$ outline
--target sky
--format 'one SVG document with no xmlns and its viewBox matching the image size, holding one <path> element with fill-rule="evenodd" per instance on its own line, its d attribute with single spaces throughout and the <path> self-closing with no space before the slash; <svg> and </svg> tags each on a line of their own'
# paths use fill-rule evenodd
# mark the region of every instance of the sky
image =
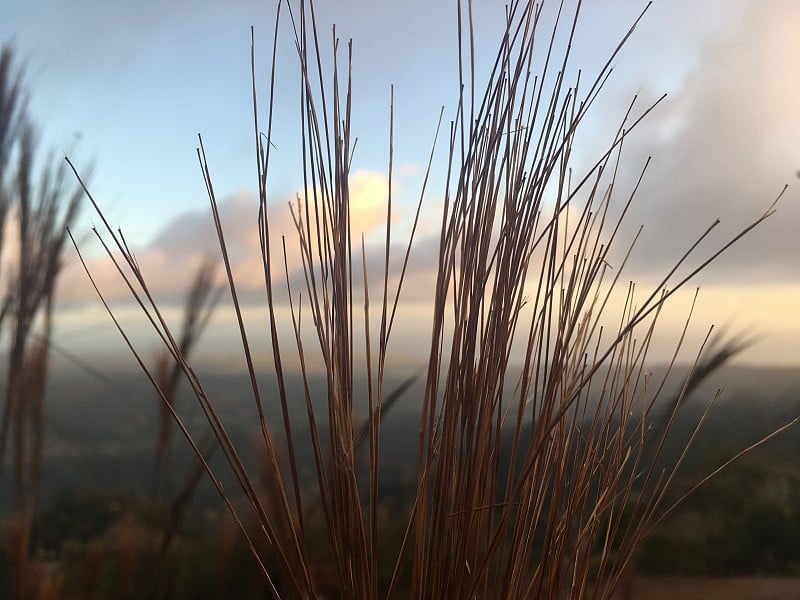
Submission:
<svg viewBox="0 0 800 600">
<path fill-rule="evenodd" d="M 31 113 L 40 125 L 43 145 L 69 154 L 78 165 L 94 164 L 90 187 L 113 226 L 121 227 L 157 293 L 169 303 L 181 297 L 201 256 L 215 251 L 207 199 L 195 152 L 198 133 L 202 134 L 233 254 L 236 274 L 244 289 L 260 289 L 254 210 L 256 184 L 250 79 L 250 26 L 254 27 L 260 112 L 266 109 L 275 2 L 271 0 L 183 0 L 112 3 L 101 0 L 4 0 L 0 6 L 0 41 L 11 41 L 25 65 Z M 690 340 L 697 345 L 710 325 L 759 335 L 760 341 L 740 358 L 747 363 L 800 365 L 800 178 L 800 37 L 800 5 L 794 0 L 656 0 L 615 64 L 613 76 L 587 122 L 575 160 L 588 162 L 597 145 L 607 141 L 634 93 L 646 104 L 666 92 L 667 98 L 626 144 L 620 187 L 631 185 L 648 155 L 654 158 L 626 223 L 645 232 L 625 273 L 643 287 L 653 286 L 687 246 L 717 217 L 722 220 L 710 244 L 701 248 L 701 257 L 764 212 L 786 183 L 791 185 L 772 217 L 699 277 L 700 295 Z M 318 3 L 318 25 L 327 36 L 333 23 L 341 40 L 353 39 L 354 131 L 359 140 L 353 163 L 354 227 L 375 238 L 382 226 L 387 184 L 389 88 L 394 85 L 396 230 L 405 233 L 419 191 L 440 108 L 452 119 L 457 95 L 455 1 L 330 0 Z M 287 204 L 303 186 L 299 167 L 296 58 L 285 12 L 279 35 L 274 158 L 270 181 L 270 206 L 277 231 L 292 233 Z M 67 248 L 55 339 L 77 353 L 124 350 L 77 263 L 74 250 Z M 575 44 L 575 63 L 588 73 L 596 72 L 646 4 L 639 0 L 586 0 Z M 435 174 L 426 203 L 396 346 L 410 353 L 426 326 L 424 290 L 428 290 L 443 180 Z M 132 315 L 125 290 L 86 232 L 99 220 L 87 207 L 74 227 L 94 275 L 122 315 Z M 487 71 L 503 26 L 503 1 L 475 0 L 473 8 L 479 73 Z M 664 340 L 676 339 L 694 289 L 692 285 L 664 324 Z M 234 346 L 229 317 L 220 314 L 211 326 L 217 347 Z M 444 160 L 442 144 L 433 164 L 441 174 Z M 657 358 L 669 357 L 671 342 L 657 349 Z M 252 309 L 256 324 L 264 321 L 255 304 Z"/>
</svg>

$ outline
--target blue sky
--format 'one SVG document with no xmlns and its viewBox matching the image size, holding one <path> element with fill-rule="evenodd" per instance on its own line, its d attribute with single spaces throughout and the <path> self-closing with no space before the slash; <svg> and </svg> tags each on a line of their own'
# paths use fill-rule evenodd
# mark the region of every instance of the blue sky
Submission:
<svg viewBox="0 0 800 600">
<path fill-rule="evenodd" d="M 650 233 L 630 276 L 651 282 L 704 223 L 723 217 L 722 231 L 731 233 L 762 211 L 785 183 L 794 183 L 774 219 L 704 277 L 698 331 L 709 321 L 765 332 L 765 339 L 748 357 L 755 362 L 800 362 L 800 274 L 796 236 L 800 222 L 796 172 L 800 167 L 800 87 L 796 73 L 800 73 L 800 8 L 794 0 L 657 0 L 616 64 L 614 76 L 586 129 L 586 158 L 594 140 L 606 140 L 632 94 L 639 93 L 647 102 L 666 92 L 670 97 L 627 148 L 630 179 L 645 156 L 654 155 L 654 164 L 631 219 Z M 79 163 L 97 162 L 91 188 L 114 225 L 120 225 L 146 262 L 149 256 L 164 294 L 178 293 L 188 278 L 171 274 L 165 242 L 203 220 L 207 202 L 194 151 L 197 133 L 203 134 L 219 198 L 227 199 L 233 231 L 251 221 L 246 207 L 255 187 L 250 86 L 250 25 L 255 28 L 261 109 L 265 109 L 274 14 L 272 0 L 237 0 L 226 3 L 184 0 L 114 3 L 101 0 L 5 0 L 0 11 L 0 40 L 11 40 L 26 63 L 32 113 L 41 125 L 46 145 L 71 151 Z M 409 209 L 418 191 L 440 106 L 452 117 L 457 93 L 454 1 L 332 0 L 318 3 L 318 21 L 324 34 L 335 21 L 340 38 L 354 40 L 355 128 L 359 139 L 354 166 L 363 188 L 365 227 L 376 224 L 370 198 L 380 195 L 387 154 L 389 84 L 394 84 L 399 199 Z M 284 12 L 280 56 L 274 160 L 270 188 L 275 205 L 282 205 L 300 189 L 295 111 L 297 86 L 294 52 Z M 636 0 L 588 0 L 578 34 L 575 62 L 589 73 L 596 70 L 646 3 Z M 492 57 L 503 22 L 503 1 L 474 1 L 480 72 Z M 84 304 L 64 312 L 65 336 L 93 320 Z M 87 298 L 78 269 L 66 269 L 63 287 L 76 298 Z M 110 271 L 97 261 L 95 267 L 115 291 Z M 94 220 L 87 210 L 77 226 L 85 231 Z M 202 248 L 188 243 L 185 250 L 196 258 Z M 442 193 L 433 188 L 431 207 Z"/>
</svg>

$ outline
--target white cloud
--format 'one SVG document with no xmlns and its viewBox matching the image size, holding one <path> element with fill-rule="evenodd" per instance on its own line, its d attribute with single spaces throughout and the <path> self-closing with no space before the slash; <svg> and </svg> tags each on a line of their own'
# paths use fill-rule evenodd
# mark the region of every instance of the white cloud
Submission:
<svg viewBox="0 0 800 600">
<path fill-rule="evenodd" d="M 152 293 L 168 301 L 179 301 L 190 285 L 196 269 L 206 257 L 220 257 L 219 244 L 209 210 L 186 211 L 164 226 L 147 247 L 133 251 Z M 219 206 L 225 241 L 236 283 L 244 294 L 259 294 L 263 291 L 264 277 L 257 222 L 258 202 L 253 192 L 243 191 L 222 201 Z M 388 182 L 384 174 L 374 171 L 356 171 L 350 178 L 350 214 L 353 242 L 353 259 L 357 277 L 355 287 L 360 289 L 361 275 L 360 237 L 362 232 L 368 242 L 368 264 L 371 278 L 382 280 L 383 246 L 371 239 L 382 241 L 385 224 Z M 286 240 L 286 261 L 293 286 L 303 285 L 302 262 L 296 228 L 291 214 L 289 198 L 271 202 L 269 210 L 270 243 L 273 279 L 279 292 L 285 288 L 285 273 L 282 238 Z M 130 293 L 108 256 L 102 255 L 89 260 L 89 269 L 104 294 L 112 300 L 130 300 Z M 77 262 L 71 260 L 62 277 L 61 302 L 73 303 L 92 299 L 95 295 Z M 404 248 L 393 249 L 392 269 L 400 270 Z M 402 211 L 396 209 L 392 220 L 403 218 Z M 312 238 L 316 238 L 316 230 L 312 227 Z"/>
<path fill-rule="evenodd" d="M 715 266 L 703 280 L 713 282 L 798 281 L 796 232 L 800 226 L 800 212 L 795 175 L 800 164 L 800 110 L 800 82 L 795 75 L 800 68 L 800 39 L 796 34 L 796 23 L 800 22 L 800 5 L 790 0 L 781 0 L 770 4 L 766 11 L 761 3 L 751 3 L 742 21 L 708 44 L 680 89 L 672 91 L 666 103 L 634 137 L 627 150 L 628 182 L 635 176 L 644 156 L 653 155 L 653 162 L 629 221 L 645 225 L 645 234 L 634 264 L 637 272 L 645 275 L 665 269 L 716 217 L 721 219 L 716 246 L 762 214 L 785 183 L 795 183 L 779 207 L 777 215 L 751 234 Z M 699 256 L 707 256 L 714 244 L 706 245 Z"/>
</svg>

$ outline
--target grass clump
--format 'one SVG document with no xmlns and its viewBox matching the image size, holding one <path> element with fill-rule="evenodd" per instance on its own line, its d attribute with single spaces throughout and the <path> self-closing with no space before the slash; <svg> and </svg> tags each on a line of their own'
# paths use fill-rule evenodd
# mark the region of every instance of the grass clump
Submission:
<svg viewBox="0 0 800 600">
<path fill-rule="evenodd" d="M 66 229 L 75 219 L 83 196 L 82 190 L 71 178 L 68 166 L 51 155 L 37 161 L 38 132 L 27 106 L 27 92 L 22 70 L 17 66 L 12 45 L 3 45 L 0 49 L 0 256 L 0 333 L 7 341 L 3 354 L 5 383 L 0 398 L 0 479 L 13 507 L 9 521 L 1 524 L 6 540 L 3 554 L 15 582 L 16 597 L 24 598 L 38 590 L 47 595 L 57 587 L 48 574 L 47 565 L 40 564 L 32 556 L 32 533 L 34 518 L 40 507 L 44 441 L 45 397 L 57 280 L 61 271 L 64 245 L 68 239 Z"/>
<path fill-rule="evenodd" d="M 434 157 L 429 162 L 409 242 L 401 251 L 400 270 L 390 273 L 397 251 L 392 231 L 393 107 L 389 118 L 388 195 L 382 278 L 368 277 L 365 242 L 351 226 L 349 183 L 353 156 L 351 44 L 344 60 L 338 39 L 334 41 L 332 71 L 323 67 L 313 1 L 302 1 L 288 8 L 302 83 L 299 115 L 304 193 L 292 207 L 296 240 L 274 239 L 268 209 L 276 51 L 283 12 L 278 6 L 265 128 L 258 118 L 259 95 L 253 77 L 254 133 L 259 202 L 256 218 L 264 276 L 264 300 L 277 387 L 262 390 L 221 223 L 209 162 L 201 139 L 198 152 L 250 380 L 264 461 L 261 490 L 186 357 L 185 344 L 174 336 L 123 237 L 111 227 L 86 189 L 105 226 L 98 236 L 201 407 L 244 501 L 239 504 L 206 460 L 208 452 L 185 425 L 172 400 L 172 391 L 127 342 L 229 509 L 273 597 L 313 598 L 324 592 L 343 598 L 408 597 L 488 598 L 609 597 L 626 574 L 638 546 L 669 508 L 664 499 L 685 453 L 665 468 L 658 458 L 692 376 L 674 403 L 657 403 L 668 378 L 652 376 L 645 367 L 659 314 L 667 301 L 721 253 L 771 214 L 775 205 L 709 257 L 695 259 L 693 244 L 655 288 L 643 295 L 621 277 L 631 248 L 617 254 L 621 224 L 638 188 L 618 190 L 617 177 L 623 143 L 653 107 L 631 102 L 605 149 L 583 173 L 573 172 L 573 149 L 578 131 L 611 73 L 610 67 L 635 28 L 635 22 L 594 78 L 568 77 L 581 2 L 547 24 L 541 3 L 514 1 L 507 8 L 507 24 L 490 74 L 481 88 L 475 66 L 470 5 L 458 3 L 460 90 L 455 114 L 443 136 L 448 158 L 430 329 L 425 345 L 424 389 L 418 430 L 416 474 L 404 528 L 387 546 L 380 494 L 382 421 L 394 396 L 385 386 L 393 330 Z M 309 437 L 313 452 L 313 481 L 303 480 L 296 453 L 299 435 Z M 289 397 L 285 375 L 289 359 L 298 362 L 305 386 L 302 398 Z M 311 397 L 309 366 L 317 360 L 325 367 L 325 403 Z M 287 347 L 276 309 L 283 288 L 288 297 L 292 343 Z M 286 244 L 300 245 L 301 292 L 288 264 Z M 278 402 L 282 418 L 270 422 L 264 403 Z M 290 416 L 299 405 L 306 419 L 301 431 Z M 368 382 L 363 395 L 355 382 L 361 376 Z M 706 240 L 715 223 L 697 239 Z"/>
</svg>

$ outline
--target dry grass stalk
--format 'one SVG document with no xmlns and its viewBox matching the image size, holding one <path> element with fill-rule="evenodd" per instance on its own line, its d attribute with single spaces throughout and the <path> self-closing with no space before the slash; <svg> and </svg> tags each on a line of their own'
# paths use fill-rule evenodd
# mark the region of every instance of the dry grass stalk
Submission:
<svg viewBox="0 0 800 600">
<path fill-rule="evenodd" d="M 3 409 L 0 424 L 0 473 L 5 465 L 6 452 L 10 449 L 13 469 L 11 484 L 17 531 L 13 559 L 16 595 L 24 598 L 38 583 L 29 576 L 31 526 L 38 507 L 42 457 L 45 389 L 56 282 L 61 268 L 61 255 L 67 235 L 65 227 L 75 220 L 83 190 L 67 177 L 69 172 L 67 165 L 49 156 L 38 171 L 34 164 L 38 138 L 26 110 L 20 72 L 14 72 L 13 51 L 6 45 L 0 52 L 0 231 L 4 233 L 9 214 L 14 214 L 18 247 L 5 249 L 13 258 L 13 273 L 3 273 L 8 287 L 4 290 L 0 322 L 9 339 Z M 0 233 L 0 249 L 5 241 Z"/>
<path fill-rule="evenodd" d="M 172 360 L 168 352 L 164 351 L 158 357 L 156 370 L 158 383 L 166 398 L 166 403 L 158 401 L 159 417 L 159 426 L 156 439 L 153 474 L 151 486 L 151 501 L 155 503 L 160 499 L 163 482 L 163 473 L 168 470 L 169 457 L 174 423 L 168 406 L 175 407 L 181 375 L 180 365 Z M 216 269 L 216 262 L 208 258 L 199 266 L 191 287 L 187 295 L 183 316 L 182 332 L 178 343 L 183 356 L 188 357 L 208 322 L 220 298 L 222 290 L 215 286 L 214 280 Z"/>
<path fill-rule="evenodd" d="M 617 293 L 624 261 L 611 274 L 608 265 L 621 223 L 637 189 L 618 191 L 616 177 L 624 140 L 655 105 L 636 113 L 634 100 L 599 160 L 578 178 L 571 171 L 574 136 L 610 74 L 610 66 L 633 31 L 636 21 L 592 81 L 568 80 L 571 45 L 558 46 L 561 36 L 572 42 L 581 2 L 546 29 L 541 3 L 514 1 L 507 8 L 507 28 L 482 95 L 477 94 L 471 5 L 458 3 L 461 92 L 449 133 L 449 159 L 419 444 L 415 496 L 405 536 L 397 548 L 392 580 L 379 579 L 379 495 L 381 419 L 389 342 L 409 258 L 410 240 L 401 271 L 390 278 L 392 196 L 388 198 L 383 281 L 375 310 L 370 300 L 364 244 L 351 229 L 349 182 L 353 150 L 351 65 L 352 43 L 343 62 L 334 29 L 333 70 L 324 70 L 313 2 L 300 1 L 290 14 L 300 73 L 303 194 L 293 207 L 306 293 L 291 288 L 285 246 L 283 260 L 297 354 L 305 384 L 305 406 L 315 462 L 316 487 L 307 490 L 300 485 L 277 319 L 267 189 L 280 6 L 277 13 L 266 134 L 260 129 L 254 76 L 254 131 L 259 187 L 258 220 L 272 348 L 283 420 L 268 424 L 224 236 L 203 140 L 197 154 L 210 200 L 259 420 L 271 494 L 262 500 L 210 400 L 165 321 L 123 237 L 110 227 L 87 189 L 106 229 L 99 238 L 194 392 L 237 479 L 256 528 L 248 528 L 231 495 L 217 479 L 156 378 L 128 343 L 231 511 L 274 597 L 314 598 L 319 590 L 314 561 L 320 548 L 311 547 L 307 508 L 318 497 L 340 597 L 394 596 L 468 598 L 609 597 L 642 537 L 658 520 L 674 473 L 655 468 L 668 426 L 653 433 L 654 405 L 664 382 L 654 382 L 645 365 L 658 317 L 665 302 L 719 255 L 773 212 L 774 205 L 682 278 L 675 274 L 694 260 L 695 243 L 642 302 L 633 284 Z M 324 363 L 327 386 L 326 416 L 312 401 L 307 367 L 313 353 Z M 626 301 L 613 331 L 607 325 L 610 298 L 620 292 Z M 353 382 L 362 367 L 370 381 L 366 402 L 358 400 Z M 302 312 L 310 313 L 318 347 L 308 348 L 303 335 Z M 369 440 L 368 470 L 358 468 L 358 439 Z M 510 381 L 512 357 L 520 346 L 524 357 L 521 372 Z M 393 176 L 393 103 L 392 99 L 388 175 Z M 358 411 L 368 413 L 366 436 L 357 432 Z M 364 318 L 365 339 L 354 338 L 357 321 Z M 620 192 L 627 199 L 612 211 Z M 357 363 L 362 343 L 366 364 Z M 697 239 L 709 237 L 715 223 Z"/>
</svg>

